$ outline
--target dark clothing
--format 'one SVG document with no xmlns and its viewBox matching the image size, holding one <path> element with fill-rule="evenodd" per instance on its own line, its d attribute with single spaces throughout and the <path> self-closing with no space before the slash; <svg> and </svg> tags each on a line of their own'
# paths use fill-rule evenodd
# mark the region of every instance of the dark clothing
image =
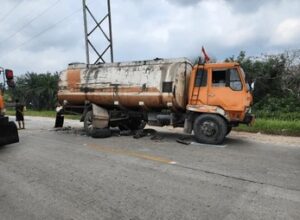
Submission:
<svg viewBox="0 0 300 220">
<path fill-rule="evenodd" d="M 24 121 L 24 116 L 23 112 L 24 110 L 24 106 L 20 104 L 16 104 L 15 111 L 16 109 L 16 121 Z"/>
<path fill-rule="evenodd" d="M 59 111 L 57 108 L 57 111 L 55 125 L 54 127 L 56 128 L 60 128 L 63 127 L 64 121 L 64 111 L 63 109 L 59 109 Z"/>
<path fill-rule="evenodd" d="M 64 120 L 64 116 L 61 116 L 57 115 L 56 117 L 55 126 L 53 127 L 58 128 L 62 128 L 63 126 Z"/>
</svg>

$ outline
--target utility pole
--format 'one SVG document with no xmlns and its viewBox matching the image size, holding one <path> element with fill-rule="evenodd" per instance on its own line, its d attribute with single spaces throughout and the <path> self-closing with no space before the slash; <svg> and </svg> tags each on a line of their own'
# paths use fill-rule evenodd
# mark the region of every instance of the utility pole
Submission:
<svg viewBox="0 0 300 220">
<path fill-rule="evenodd" d="M 113 45 L 112 29 L 111 14 L 110 0 L 107 0 L 107 13 L 101 20 L 97 20 L 96 17 L 90 9 L 87 4 L 87 0 L 83 0 L 83 7 L 84 29 L 85 36 L 86 58 L 86 63 L 91 65 L 91 51 L 95 53 L 96 55 L 96 60 L 92 63 L 95 64 L 102 63 L 106 63 L 105 57 L 104 56 L 109 53 L 110 53 L 110 62 L 114 62 Z M 95 31 L 98 30 L 99 29 L 104 37 L 105 37 L 107 46 L 105 49 L 101 50 L 96 46 L 96 42 L 92 40 L 92 36 L 93 38 L 96 33 Z M 101 25 L 102 25 L 104 21 L 108 21 L 108 29 L 109 33 L 107 34 L 103 29 Z M 89 30 L 88 17 L 92 19 L 95 24 L 91 26 Z"/>
</svg>

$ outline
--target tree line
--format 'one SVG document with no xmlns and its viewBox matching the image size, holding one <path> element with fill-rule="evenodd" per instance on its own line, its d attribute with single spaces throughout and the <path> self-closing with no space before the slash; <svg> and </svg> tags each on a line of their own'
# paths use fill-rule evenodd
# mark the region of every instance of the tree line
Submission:
<svg viewBox="0 0 300 220">
<path fill-rule="evenodd" d="M 240 64 L 246 73 L 248 81 L 255 81 L 254 98 L 254 111 L 262 111 L 266 114 L 272 115 L 285 114 L 300 113 L 300 54 L 300 50 L 294 50 L 275 55 L 262 55 L 258 57 L 247 57 L 245 52 L 241 51 L 237 57 L 232 56 L 224 61 L 227 62 L 234 61 L 240 63 Z"/>
<path fill-rule="evenodd" d="M 242 51 L 236 56 L 233 56 L 226 59 L 225 62 L 230 62 L 232 61 L 240 63 L 246 73 L 248 81 L 255 81 L 254 98 L 254 110 L 257 112 L 262 112 L 266 115 L 273 115 L 285 113 L 292 115 L 292 113 L 300 113 L 300 50 L 296 50 L 274 55 L 262 55 L 258 57 L 252 57 L 246 56 L 246 52 Z M 57 72 L 55 73 L 44 73 L 40 74 L 34 73 L 28 73 L 16 78 L 16 88 L 8 93 L 15 99 L 17 98 L 21 101 L 29 108 L 36 110 L 49 110 L 54 109 L 57 101 L 56 97 L 58 89 L 58 84 L 59 76 Z M 296 114 L 298 118 L 300 114 Z"/>
<path fill-rule="evenodd" d="M 39 74 L 31 72 L 32 73 L 27 73 L 23 75 L 16 78 L 16 84 L 15 88 L 9 90 L 7 94 L 11 97 L 10 100 L 11 101 L 18 99 L 28 108 L 35 110 L 51 110 L 55 108 L 57 101 L 57 97 L 56 99 L 58 88 L 58 83 L 59 77 L 58 73 L 43 73 Z"/>
</svg>

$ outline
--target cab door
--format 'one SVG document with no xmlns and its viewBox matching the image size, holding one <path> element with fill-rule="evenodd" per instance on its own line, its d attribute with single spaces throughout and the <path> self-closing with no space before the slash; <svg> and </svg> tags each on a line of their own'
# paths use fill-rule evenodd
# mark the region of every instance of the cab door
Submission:
<svg viewBox="0 0 300 220">
<path fill-rule="evenodd" d="M 235 66 L 231 68 L 209 68 L 209 76 L 208 85 L 209 83 L 208 90 L 207 98 L 208 102 L 208 105 L 214 106 L 218 106 L 222 108 L 227 111 L 244 111 L 244 103 L 245 91 L 239 71 Z"/>
</svg>

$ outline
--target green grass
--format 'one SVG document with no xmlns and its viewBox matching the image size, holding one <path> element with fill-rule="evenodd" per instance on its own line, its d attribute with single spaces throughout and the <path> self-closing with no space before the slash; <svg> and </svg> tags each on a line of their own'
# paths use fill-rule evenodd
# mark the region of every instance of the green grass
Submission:
<svg viewBox="0 0 300 220">
<path fill-rule="evenodd" d="M 277 111 L 273 112 L 260 110 L 261 111 L 254 111 L 254 116 L 255 114 L 256 118 L 266 119 L 270 119 L 286 121 L 293 121 L 297 120 L 300 121 L 300 111 L 298 112 L 283 112 Z"/>
<path fill-rule="evenodd" d="M 46 110 L 40 111 L 28 110 L 26 111 L 25 111 L 24 115 L 26 116 L 24 117 L 28 116 L 32 116 L 45 117 L 49 117 L 54 118 L 56 117 L 56 113 L 53 109 L 53 111 L 44 111 Z M 70 119 L 79 120 L 80 118 L 80 116 L 78 115 L 65 115 L 65 118 Z M 15 115 L 15 111 L 14 110 L 8 109 L 6 113 L 8 115 L 13 116 Z"/>
<path fill-rule="evenodd" d="M 241 125 L 238 127 L 234 128 L 234 130 L 239 131 L 251 132 L 256 133 L 258 132 L 266 134 L 282 135 L 291 136 L 300 136 L 300 120 L 289 121 L 285 120 L 269 119 L 256 119 L 255 124 L 252 126 Z"/>
</svg>

